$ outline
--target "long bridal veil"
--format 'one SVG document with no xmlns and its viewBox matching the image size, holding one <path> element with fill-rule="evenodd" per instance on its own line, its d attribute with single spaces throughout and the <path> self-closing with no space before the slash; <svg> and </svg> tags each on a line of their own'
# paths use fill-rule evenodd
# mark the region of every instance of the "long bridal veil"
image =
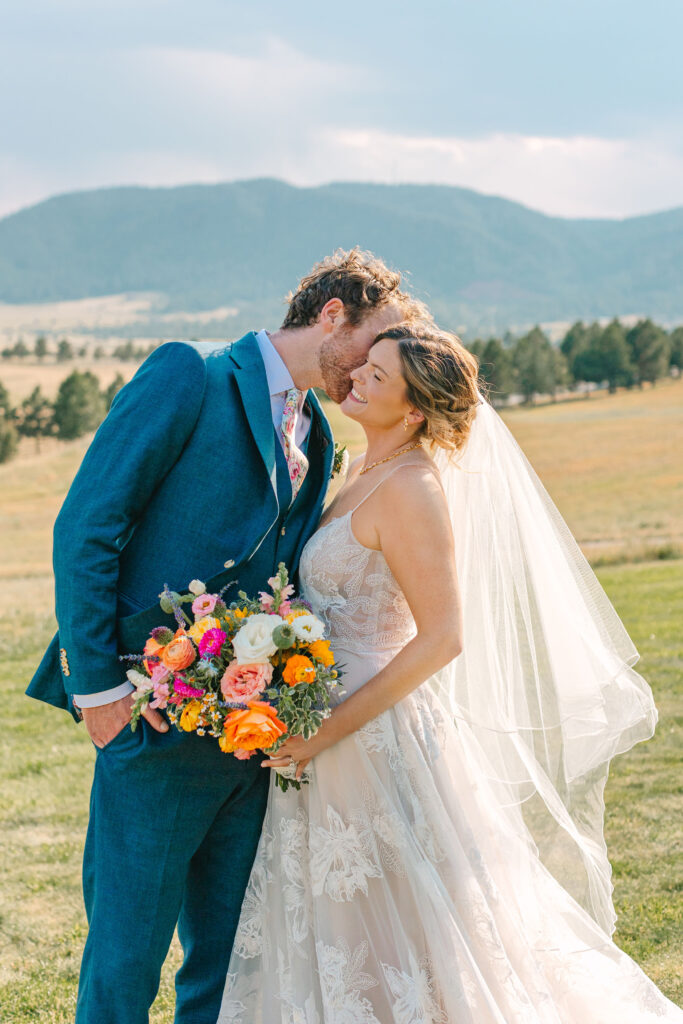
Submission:
<svg viewBox="0 0 683 1024">
<path fill-rule="evenodd" d="M 649 685 L 632 669 L 639 656 L 615 611 L 544 487 L 496 411 L 482 398 L 464 453 L 452 461 L 441 451 L 436 458 L 451 513 L 463 601 L 465 646 L 463 653 L 432 680 L 442 699 L 447 701 L 500 805 L 533 853 L 609 935 L 614 929 L 611 871 L 603 836 L 604 790 L 611 758 L 652 735 L 658 717 Z"/>
</svg>

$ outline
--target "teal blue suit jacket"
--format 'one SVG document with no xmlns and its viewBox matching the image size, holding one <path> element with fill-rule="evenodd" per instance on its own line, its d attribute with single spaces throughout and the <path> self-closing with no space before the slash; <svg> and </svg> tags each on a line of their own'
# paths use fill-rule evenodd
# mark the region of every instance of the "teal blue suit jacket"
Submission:
<svg viewBox="0 0 683 1024">
<path fill-rule="evenodd" d="M 150 627 L 163 621 L 157 600 L 164 583 L 183 591 L 193 577 L 209 582 L 212 588 L 236 579 L 248 593 L 262 589 L 280 559 L 295 573 L 301 549 L 320 519 L 335 450 L 329 424 L 312 390 L 308 394 L 311 428 L 308 441 L 309 477 L 292 509 L 281 508 L 277 486 L 275 437 L 266 376 L 256 337 L 252 332 L 232 344 L 168 342 L 154 352 L 117 396 L 86 454 L 54 525 L 54 569 L 58 630 L 27 690 L 28 695 L 71 710 L 70 695 L 95 693 L 117 686 L 126 676 L 118 654 L 140 650 Z"/>
</svg>

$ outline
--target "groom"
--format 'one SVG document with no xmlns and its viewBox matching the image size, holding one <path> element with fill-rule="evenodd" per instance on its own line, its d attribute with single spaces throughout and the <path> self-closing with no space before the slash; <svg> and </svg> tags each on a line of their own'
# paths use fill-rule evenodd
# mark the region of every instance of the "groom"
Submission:
<svg viewBox="0 0 683 1024">
<path fill-rule="evenodd" d="M 294 575 L 302 547 L 319 521 L 333 461 L 332 434 L 312 387 L 324 388 L 332 400 L 340 403 L 350 390 L 350 371 L 363 363 L 375 334 L 400 320 L 423 314 L 423 308 L 399 290 L 399 276 L 369 254 L 354 250 L 327 258 L 299 283 L 280 331 L 250 333 L 232 344 L 168 343 L 157 349 L 116 397 L 82 462 L 54 526 L 54 561 L 58 631 L 27 690 L 30 695 L 81 716 L 97 750 L 83 869 L 84 894 L 89 927 L 80 976 L 76 1024 L 144 1024 L 157 992 L 161 968 L 177 923 L 185 958 L 176 978 L 176 1024 L 215 1024 L 244 893 L 260 833 L 270 777 L 256 759 L 241 761 L 222 753 L 214 740 L 171 730 L 160 712 L 149 709 L 135 733 L 128 728 L 132 690 L 117 654 L 141 650 L 150 629 L 164 620 L 157 601 L 164 582 L 181 591 L 197 576 L 212 593 L 235 580 L 228 601 L 241 589 L 253 594 L 263 587 L 281 560 Z"/>
</svg>

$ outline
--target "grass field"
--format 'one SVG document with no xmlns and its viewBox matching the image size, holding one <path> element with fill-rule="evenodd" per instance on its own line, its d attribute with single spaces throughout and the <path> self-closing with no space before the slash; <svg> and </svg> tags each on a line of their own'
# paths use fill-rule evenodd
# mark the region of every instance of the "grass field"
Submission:
<svg viewBox="0 0 683 1024">
<path fill-rule="evenodd" d="M 139 367 L 139 363 L 123 361 L 111 358 L 94 361 L 91 357 L 76 357 L 72 360 L 60 363 L 48 360 L 41 363 L 33 359 L 0 361 L 0 381 L 9 391 L 12 402 L 17 404 L 37 386 L 51 399 L 55 397 L 62 381 L 75 370 L 93 372 L 100 380 L 102 389 L 107 387 L 119 373 L 126 381 L 131 378 Z"/>
<path fill-rule="evenodd" d="M 1 1019 L 8 1024 L 66 1024 L 73 1019 L 78 966 L 86 929 L 80 891 L 80 861 L 86 824 L 93 750 L 86 734 L 68 716 L 24 698 L 23 690 L 53 631 L 50 526 L 88 442 L 82 440 L 0 466 L 0 683 L 4 720 L 0 739 L 2 787 L 0 801 L 0 993 Z M 683 1004 L 683 911 L 680 837 L 683 664 L 683 560 L 611 565 L 598 573 L 642 654 L 641 670 L 652 685 L 661 715 L 655 738 L 614 762 L 607 791 L 606 838 L 614 870 L 615 900 L 619 917 L 616 939 L 670 997 Z M 682 469 L 675 458 L 683 440 L 683 383 L 673 383 L 648 391 L 508 413 L 505 417 L 584 545 L 614 546 L 629 558 L 640 545 L 683 539 Z M 152 1020 L 159 1024 L 172 1018 L 172 975 L 180 953 L 175 945 L 166 965 Z M 359 450 L 359 439 L 332 410 L 334 423 L 343 427 L 352 451 Z"/>
</svg>

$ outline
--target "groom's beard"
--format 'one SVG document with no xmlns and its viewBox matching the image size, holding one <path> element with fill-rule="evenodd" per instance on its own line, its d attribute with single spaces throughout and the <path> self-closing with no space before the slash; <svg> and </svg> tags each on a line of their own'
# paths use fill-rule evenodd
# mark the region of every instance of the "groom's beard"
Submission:
<svg viewBox="0 0 683 1024">
<path fill-rule="evenodd" d="M 365 362 L 365 358 L 353 353 L 353 328 L 343 324 L 327 341 L 321 348 L 319 354 L 319 364 L 325 392 L 332 401 L 339 404 L 345 399 L 351 390 L 352 384 L 350 373 Z"/>
</svg>

